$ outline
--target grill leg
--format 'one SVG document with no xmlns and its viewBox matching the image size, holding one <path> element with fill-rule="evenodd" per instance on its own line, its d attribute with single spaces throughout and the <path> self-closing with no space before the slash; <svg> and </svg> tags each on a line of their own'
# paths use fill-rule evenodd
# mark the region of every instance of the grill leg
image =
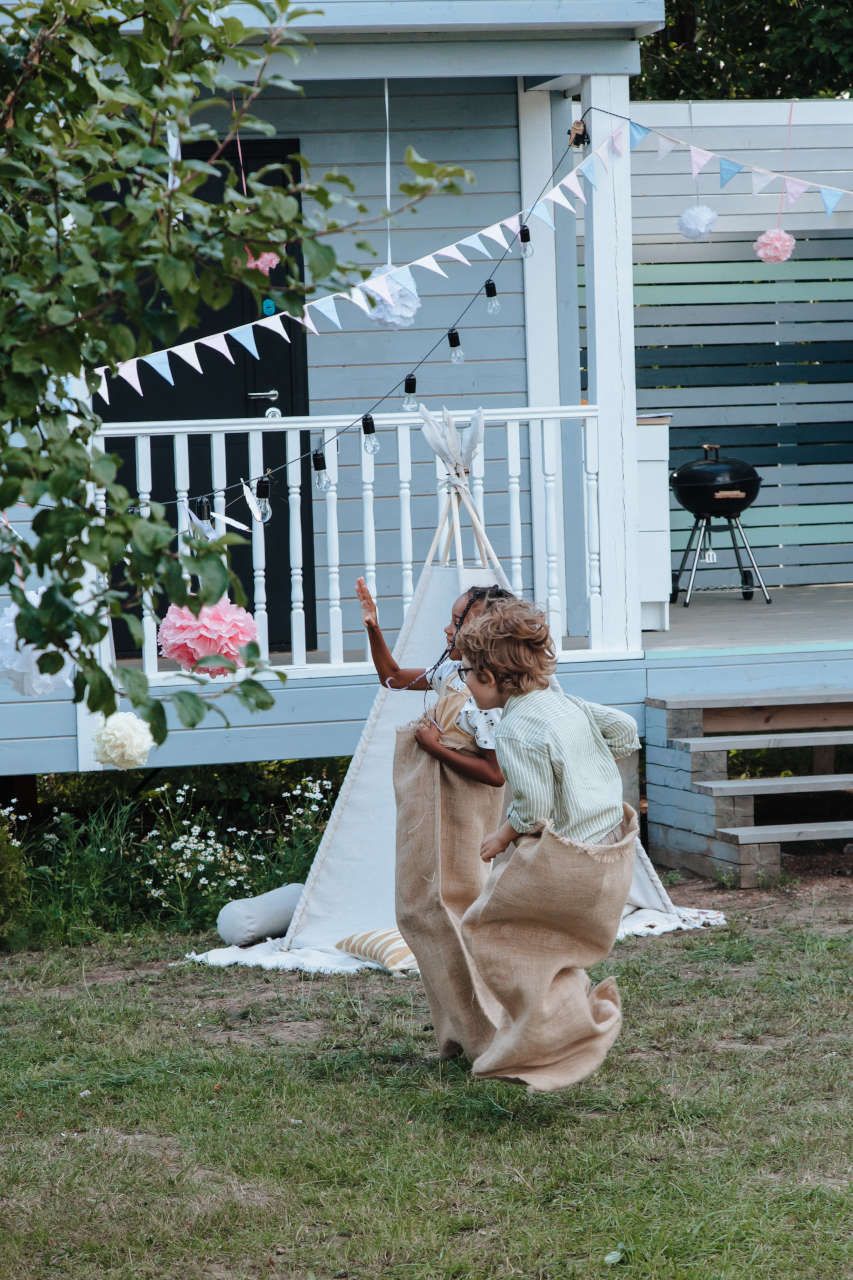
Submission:
<svg viewBox="0 0 853 1280">
<path fill-rule="evenodd" d="M 675 604 L 677 601 L 681 576 L 684 571 L 697 531 L 699 524 L 699 518 L 696 517 L 692 528 L 677 571 L 673 572 L 672 579 L 672 590 L 670 598 L 670 604 Z"/>
<path fill-rule="evenodd" d="M 771 598 L 768 592 L 741 524 L 738 518 L 734 516 L 734 524 L 736 525 L 755 574 L 764 596 L 766 603 L 772 603 Z"/>
<path fill-rule="evenodd" d="M 688 607 L 690 603 L 698 562 L 699 556 L 703 542 L 703 537 L 705 528 L 708 523 L 707 517 L 702 517 L 693 528 L 698 528 L 699 536 L 694 555 L 688 585 L 687 592 L 684 603 L 684 607 Z"/>
</svg>

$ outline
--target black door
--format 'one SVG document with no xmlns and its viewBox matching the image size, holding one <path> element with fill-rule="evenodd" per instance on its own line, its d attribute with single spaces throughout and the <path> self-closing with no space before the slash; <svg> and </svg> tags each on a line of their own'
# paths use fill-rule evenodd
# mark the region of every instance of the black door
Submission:
<svg viewBox="0 0 853 1280">
<path fill-rule="evenodd" d="M 143 397 L 119 377 L 108 377 L 109 406 L 96 396 L 95 407 L 106 422 L 118 422 L 249 417 L 263 415 L 272 404 L 284 417 L 308 414 L 306 339 L 303 326 L 286 320 L 289 343 L 263 327 L 252 330 L 259 356 L 257 360 L 234 339 L 226 339 L 234 362 L 202 344 L 195 347 L 202 374 L 178 356 L 169 356 L 174 387 L 141 360 L 137 366 Z M 289 511 L 285 471 L 278 471 L 272 481 L 270 497 L 273 514 L 265 529 L 268 627 L 271 652 L 289 650 L 291 597 Z M 300 433 L 302 490 L 301 515 L 306 642 L 309 649 L 316 647 L 316 612 L 309 433 Z M 201 307 L 198 326 L 181 334 L 181 341 L 190 341 L 261 319 L 258 305 L 246 288 L 236 288 L 229 304 L 219 311 Z M 152 499 L 166 503 L 168 519 L 176 526 L 172 435 L 152 438 Z M 247 174 L 265 165 L 286 160 L 299 149 L 297 140 L 260 139 L 240 142 Z M 188 440 L 191 496 L 212 491 L 210 436 L 192 434 Z M 247 436 L 226 437 L 227 485 L 249 477 Z M 113 440 L 107 447 L 123 459 L 118 479 L 133 493 L 137 493 L 133 440 Z M 231 567 L 240 576 L 251 609 L 253 600 L 251 551 L 249 546 L 230 548 Z M 264 432 L 264 467 L 281 468 L 286 456 L 285 432 Z M 116 657 L 139 655 L 126 627 L 115 626 Z M 250 525 L 251 516 L 242 498 L 228 507 L 228 514 Z M 202 199 L 220 199 L 223 183 L 212 180 L 201 189 Z M 222 158 L 239 172 L 238 150 L 233 146 Z M 225 498 L 230 504 L 240 491 L 232 488 Z M 160 617 L 168 601 L 157 604 Z M 257 393 L 275 393 L 268 398 Z"/>
</svg>

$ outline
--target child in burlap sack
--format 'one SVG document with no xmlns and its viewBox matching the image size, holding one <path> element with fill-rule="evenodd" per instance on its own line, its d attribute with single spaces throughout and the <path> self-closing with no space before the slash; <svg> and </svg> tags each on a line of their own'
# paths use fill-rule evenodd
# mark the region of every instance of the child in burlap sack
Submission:
<svg viewBox="0 0 853 1280">
<path fill-rule="evenodd" d="M 381 682 L 389 689 L 431 691 L 431 703 L 419 721 L 398 730 L 394 761 L 394 781 L 397 806 L 396 868 L 396 910 L 398 927 L 416 957 L 429 1000 L 440 1053 L 445 1057 L 488 1044 L 496 1027 L 482 1006 L 494 1006 L 485 992 L 471 1003 L 471 992 L 481 987 L 461 937 L 461 917 L 481 892 L 489 873 L 478 854 L 483 839 L 502 819 L 505 781 L 497 762 L 494 737 L 501 712 L 478 709 L 459 674 L 456 638 L 462 625 L 510 594 L 498 586 L 471 588 L 456 599 L 445 631 L 446 649 L 431 669 L 401 669 L 391 654 L 378 623 L 377 609 L 363 579 L 359 578 L 356 588 L 375 666 Z"/>
<path fill-rule="evenodd" d="M 599 1066 L 617 1036 L 621 1021 L 620 997 L 612 977 L 592 988 L 584 968 L 605 958 L 614 942 L 631 883 L 638 826 L 636 813 L 622 802 L 622 784 L 615 760 L 639 748 L 636 724 L 623 713 L 564 694 L 552 680 L 556 657 L 544 614 L 519 600 L 507 600 L 467 624 L 456 640 L 467 685 L 480 709 L 503 711 L 496 735 L 497 759 L 513 797 L 504 822 L 483 839 L 479 856 L 493 869 L 481 893 L 462 918 L 462 935 L 473 969 L 500 1011 L 492 1040 L 472 1056 L 475 1076 L 518 1079 L 536 1090 L 558 1089 L 584 1078 Z"/>
</svg>

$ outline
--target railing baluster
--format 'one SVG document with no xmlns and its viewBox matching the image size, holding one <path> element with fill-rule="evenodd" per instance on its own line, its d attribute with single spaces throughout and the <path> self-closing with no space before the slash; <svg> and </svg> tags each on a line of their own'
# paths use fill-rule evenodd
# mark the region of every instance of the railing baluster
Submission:
<svg viewBox="0 0 853 1280">
<path fill-rule="evenodd" d="M 327 471 L 330 483 L 325 496 L 327 561 L 329 596 L 329 631 L 330 663 L 343 664 L 343 635 L 340 584 L 340 557 L 337 502 L 338 464 L 336 432 L 327 428 L 324 432 L 324 448 Z"/>
<path fill-rule="evenodd" d="M 589 610 L 589 643 L 591 650 L 601 646 L 603 631 L 603 614 L 601 590 L 599 498 L 598 418 L 588 418 L 583 419 L 583 444 L 584 488 L 588 604 Z"/>
<path fill-rule="evenodd" d="M 372 596 L 376 599 L 376 550 L 374 492 L 374 456 L 361 448 L 362 525 L 363 533 L 363 561 L 365 582 Z M 365 658 L 369 660 L 371 655 L 369 640 L 365 638 Z"/>
<path fill-rule="evenodd" d="M 307 663 L 303 575 L 303 555 L 301 513 L 301 481 L 300 432 L 289 430 L 286 434 L 286 443 L 291 590 L 291 639 L 292 661 L 295 666 L 303 666 Z"/>
<path fill-rule="evenodd" d="M 510 578 L 513 591 L 521 596 L 523 586 L 522 571 L 522 531 L 520 485 L 521 467 L 520 440 L 520 427 L 517 418 L 507 421 L 507 453 L 510 541 Z"/>
<path fill-rule="evenodd" d="M 560 465 L 560 425 L 558 420 L 549 418 L 541 420 L 542 444 L 542 460 L 545 504 L 547 609 L 549 628 L 557 648 L 561 650 L 564 631 L 562 595 L 559 570 L 560 558 L 560 526 L 558 496 L 558 469 Z"/>
<path fill-rule="evenodd" d="M 413 597 L 413 550 L 412 527 L 411 490 L 412 472 L 410 426 L 406 423 L 397 426 L 398 472 L 400 507 L 401 582 L 402 612 L 404 618 Z"/>
<path fill-rule="evenodd" d="M 269 656 L 268 622 L 265 555 L 265 525 L 251 517 L 252 533 L 251 537 L 253 572 L 253 608 L 261 657 L 266 661 Z M 249 433 L 248 463 L 250 480 L 263 475 L 263 433 L 259 430 L 254 430 Z"/>
<path fill-rule="evenodd" d="M 151 448 L 151 435 L 142 434 L 135 437 L 135 453 L 138 495 L 140 514 L 146 518 L 150 513 L 152 483 Z M 157 643 L 157 624 L 154 608 L 154 603 L 150 593 L 145 592 L 142 604 L 143 620 L 142 668 L 145 675 L 149 678 L 157 674 L 158 668 Z"/>
<path fill-rule="evenodd" d="M 224 516 L 226 503 L 225 492 L 227 477 L 225 435 L 224 431 L 213 431 L 210 437 L 211 469 L 213 492 L 213 506 L 214 512 Z M 229 528 L 220 521 L 214 521 L 214 528 L 220 536 Z M 223 559 L 227 564 L 227 558 L 223 555 Z"/>
<path fill-rule="evenodd" d="M 189 528 L 189 519 L 187 513 L 190 477 L 189 479 L 188 438 L 185 434 L 176 433 L 173 437 L 173 460 L 175 479 L 175 490 L 177 502 L 177 525 L 179 537 L 178 542 L 179 550 L 184 551 L 183 536 Z M 184 573 L 184 578 L 188 579 L 189 575 Z"/>
</svg>

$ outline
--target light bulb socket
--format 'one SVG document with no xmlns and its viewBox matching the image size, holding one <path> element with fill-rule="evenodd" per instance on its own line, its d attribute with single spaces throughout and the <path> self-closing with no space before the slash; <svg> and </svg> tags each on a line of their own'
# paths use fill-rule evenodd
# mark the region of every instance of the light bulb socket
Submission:
<svg viewBox="0 0 853 1280">
<path fill-rule="evenodd" d="M 211 518 L 211 510 L 209 501 L 206 497 L 200 499 L 198 503 L 198 518 L 204 522 L 209 522 Z"/>
<path fill-rule="evenodd" d="M 519 229 L 519 240 L 522 245 L 529 244 L 531 241 L 530 227 L 525 223 L 521 223 Z"/>
<path fill-rule="evenodd" d="M 406 395 L 414 395 L 417 388 L 417 382 L 415 374 L 408 374 L 404 380 L 404 391 Z"/>
<path fill-rule="evenodd" d="M 270 480 L 265 477 L 257 479 L 255 490 L 256 497 L 261 500 L 270 498 L 271 487 Z"/>
<path fill-rule="evenodd" d="M 313 470 L 317 473 L 321 473 L 327 471 L 325 456 L 322 447 L 318 447 L 312 451 L 312 462 Z"/>
<path fill-rule="evenodd" d="M 365 437 L 373 435 L 375 432 L 375 423 L 372 415 L 370 413 L 363 415 L 361 422 L 363 433 Z"/>
<path fill-rule="evenodd" d="M 490 278 L 486 282 L 484 287 L 485 289 L 485 296 L 490 299 L 497 297 L 497 288 L 494 280 Z"/>
<path fill-rule="evenodd" d="M 458 331 L 454 328 L 449 330 L 447 335 L 450 348 L 453 349 L 460 348 L 461 344 L 461 340 Z"/>
</svg>

